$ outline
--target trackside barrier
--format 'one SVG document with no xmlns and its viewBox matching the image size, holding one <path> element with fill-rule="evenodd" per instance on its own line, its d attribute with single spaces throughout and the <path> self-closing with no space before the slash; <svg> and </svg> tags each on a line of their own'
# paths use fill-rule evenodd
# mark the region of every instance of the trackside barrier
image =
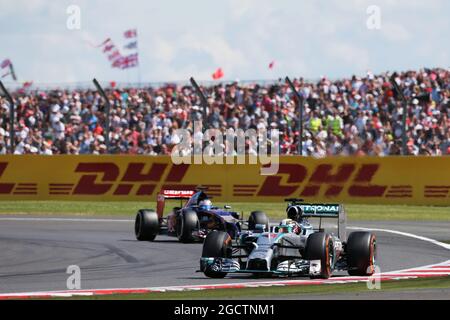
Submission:
<svg viewBox="0 0 450 320">
<path fill-rule="evenodd" d="M 0 200 L 86 200 L 115 201 L 156 200 L 156 194 L 161 188 L 174 189 L 188 189 L 200 185 L 208 187 L 208 192 L 217 201 L 279 202 L 288 197 L 300 197 L 308 201 L 337 201 L 347 203 L 407 204 L 450 205 L 450 157 L 332 157 L 320 159 L 305 157 L 284 156 L 280 157 L 278 174 L 266 176 L 260 174 L 261 164 L 217 164 L 211 165 L 190 164 L 174 165 L 169 156 L 102 156 L 88 155 L 78 156 L 2 155 L 0 159 Z"/>
</svg>

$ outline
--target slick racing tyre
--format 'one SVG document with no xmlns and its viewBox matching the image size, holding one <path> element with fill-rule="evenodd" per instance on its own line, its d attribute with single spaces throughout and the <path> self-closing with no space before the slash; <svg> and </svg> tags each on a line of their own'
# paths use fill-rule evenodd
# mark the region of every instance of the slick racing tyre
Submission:
<svg viewBox="0 0 450 320">
<path fill-rule="evenodd" d="M 348 238 L 346 246 L 348 267 L 348 271 L 349 275 L 356 276 L 370 276 L 375 272 L 374 267 L 376 256 L 376 239 L 375 235 L 369 232 L 358 231 L 350 233 Z"/>
<path fill-rule="evenodd" d="M 198 229 L 199 223 L 198 217 L 196 212 L 192 210 L 186 210 L 181 212 L 177 219 L 176 227 L 176 231 L 177 237 L 180 242 L 186 243 L 193 242 L 195 239 L 192 233 L 195 229 Z"/>
<path fill-rule="evenodd" d="M 143 209 L 138 211 L 135 221 L 135 233 L 137 240 L 142 241 L 153 241 L 158 233 L 159 231 L 159 219 L 157 214 L 154 210 L 148 209 Z"/>
<path fill-rule="evenodd" d="M 204 241 L 202 253 L 202 257 L 213 258 L 231 258 L 232 251 L 231 246 L 231 238 L 228 233 L 221 231 L 214 230 L 209 233 Z M 214 271 L 210 266 L 207 266 L 204 271 L 204 273 L 207 277 L 214 278 L 224 278 L 227 273 L 223 272 Z"/>
<path fill-rule="evenodd" d="M 267 216 L 264 212 L 260 211 L 254 211 L 252 212 L 251 213 L 248 222 L 248 226 L 249 230 L 254 230 L 256 229 L 256 225 L 259 224 L 265 225 L 266 231 L 270 230 L 269 229 L 269 220 Z"/>
<path fill-rule="evenodd" d="M 312 278 L 317 277 L 324 279 L 327 279 L 331 276 L 334 257 L 334 250 L 333 243 L 332 239 L 330 235 L 323 232 L 318 232 L 310 235 L 307 240 L 306 246 L 305 255 L 308 260 L 320 260 L 321 264 L 321 270 L 320 275 L 316 276 L 312 276 Z"/>
</svg>

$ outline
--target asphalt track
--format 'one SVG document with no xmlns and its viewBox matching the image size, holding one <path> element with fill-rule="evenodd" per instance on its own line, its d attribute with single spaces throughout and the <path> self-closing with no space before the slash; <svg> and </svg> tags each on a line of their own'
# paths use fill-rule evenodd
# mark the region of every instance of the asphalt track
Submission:
<svg viewBox="0 0 450 320">
<path fill-rule="evenodd" d="M 140 242 L 135 239 L 133 231 L 133 221 L 128 218 L 93 218 L 67 217 L 55 218 L 5 215 L 0 217 L 0 293 L 58 290 L 67 290 L 66 281 L 69 276 L 66 272 L 68 265 L 78 265 L 81 270 L 81 289 L 145 287 L 204 284 L 260 280 L 246 275 L 238 275 L 224 279 L 208 279 L 201 273 L 196 272 L 201 251 L 201 244 L 181 244 L 175 238 L 158 236 L 155 242 Z M 421 266 L 440 262 L 450 259 L 450 251 L 435 244 L 403 235 L 377 231 L 378 254 L 377 265 L 385 272 Z M 447 242 L 450 238 L 450 222 L 382 222 L 354 221 L 349 226 L 392 229 Z"/>
</svg>

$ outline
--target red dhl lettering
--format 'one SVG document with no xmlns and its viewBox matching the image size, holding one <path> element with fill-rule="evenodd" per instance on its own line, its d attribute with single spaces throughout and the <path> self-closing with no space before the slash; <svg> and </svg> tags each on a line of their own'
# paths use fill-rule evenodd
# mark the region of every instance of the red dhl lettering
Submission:
<svg viewBox="0 0 450 320">
<path fill-rule="evenodd" d="M 340 195 L 344 189 L 346 183 L 351 180 L 352 184 L 348 187 L 347 191 L 350 196 L 361 197 L 382 197 L 387 187 L 386 185 L 372 185 L 371 181 L 379 168 L 379 164 L 364 164 L 358 169 L 355 164 L 343 164 L 337 167 L 329 164 L 321 164 L 316 167 L 307 181 L 306 185 L 298 192 L 308 173 L 307 167 L 299 164 L 280 164 L 279 172 L 275 175 L 266 177 L 262 184 L 256 196 L 287 196 L 298 195 L 302 197 L 311 197 L 318 196 L 323 189 L 326 197 L 335 197 Z M 130 163 L 117 186 L 113 186 L 120 176 L 119 167 L 113 163 L 80 163 L 74 172 L 89 173 L 81 176 L 73 191 L 74 195 L 97 195 L 106 194 L 114 187 L 113 195 L 129 195 L 136 183 L 140 183 L 135 195 L 152 195 L 158 182 L 162 180 L 164 173 L 169 165 L 164 163 L 154 163 L 148 168 L 145 163 Z M 182 182 L 189 168 L 189 165 L 172 165 L 164 182 Z M 188 189 L 196 186 L 194 185 L 164 184 L 163 188 L 183 188 Z M 287 176 L 286 183 L 282 183 L 283 177 Z M 350 178 L 356 172 L 355 177 Z"/>
<path fill-rule="evenodd" d="M 144 196 L 153 194 L 158 182 L 161 181 L 168 165 L 165 163 L 152 163 L 149 167 L 144 163 L 129 163 L 122 177 L 119 179 L 120 173 L 119 167 L 113 163 L 99 162 L 101 163 L 79 163 L 75 170 L 78 173 L 93 173 L 91 174 L 83 174 L 76 185 L 73 192 L 74 195 L 102 195 L 107 193 L 113 189 L 113 195 L 130 195 L 135 185 L 139 185 L 135 194 Z M 165 181 L 176 182 L 181 182 L 190 166 L 184 165 L 172 165 Z M 116 187 L 114 184 L 118 179 L 120 182 Z"/>
<path fill-rule="evenodd" d="M 311 175 L 306 184 L 299 194 L 297 193 L 305 179 L 307 175 L 307 168 L 299 164 L 280 164 L 279 173 L 276 175 L 266 177 L 257 195 L 260 196 L 287 196 L 314 197 L 320 194 L 321 189 L 324 189 L 324 195 L 328 197 L 335 197 L 340 195 L 349 179 L 352 182 L 347 191 L 350 196 L 361 197 L 382 197 L 387 187 L 386 185 L 372 185 L 371 182 L 373 177 L 379 168 L 379 164 L 362 164 L 358 170 L 355 164 L 343 164 L 336 168 L 328 164 L 321 164 L 317 166 Z M 282 184 L 283 175 L 288 177 L 286 183 Z M 351 180 L 351 176 L 357 169 L 355 177 Z"/>
</svg>

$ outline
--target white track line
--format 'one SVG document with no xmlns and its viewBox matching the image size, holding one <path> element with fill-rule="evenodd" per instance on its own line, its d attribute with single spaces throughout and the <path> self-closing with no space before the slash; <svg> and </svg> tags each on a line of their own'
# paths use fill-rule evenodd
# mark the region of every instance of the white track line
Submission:
<svg viewBox="0 0 450 320">
<path fill-rule="evenodd" d="M 413 238 L 424 241 L 432 243 L 436 245 L 444 248 L 450 250 L 450 244 L 448 244 L 429 238 L 412 234 L 410 233 L 387 229 L 373 228 L 358 227 L 354 226 L 356 227 L 347 227 L 347 229 L 359 230 L 370 231 L 386 232 L 401 235 L 407 237 Z"/>
</svg>

